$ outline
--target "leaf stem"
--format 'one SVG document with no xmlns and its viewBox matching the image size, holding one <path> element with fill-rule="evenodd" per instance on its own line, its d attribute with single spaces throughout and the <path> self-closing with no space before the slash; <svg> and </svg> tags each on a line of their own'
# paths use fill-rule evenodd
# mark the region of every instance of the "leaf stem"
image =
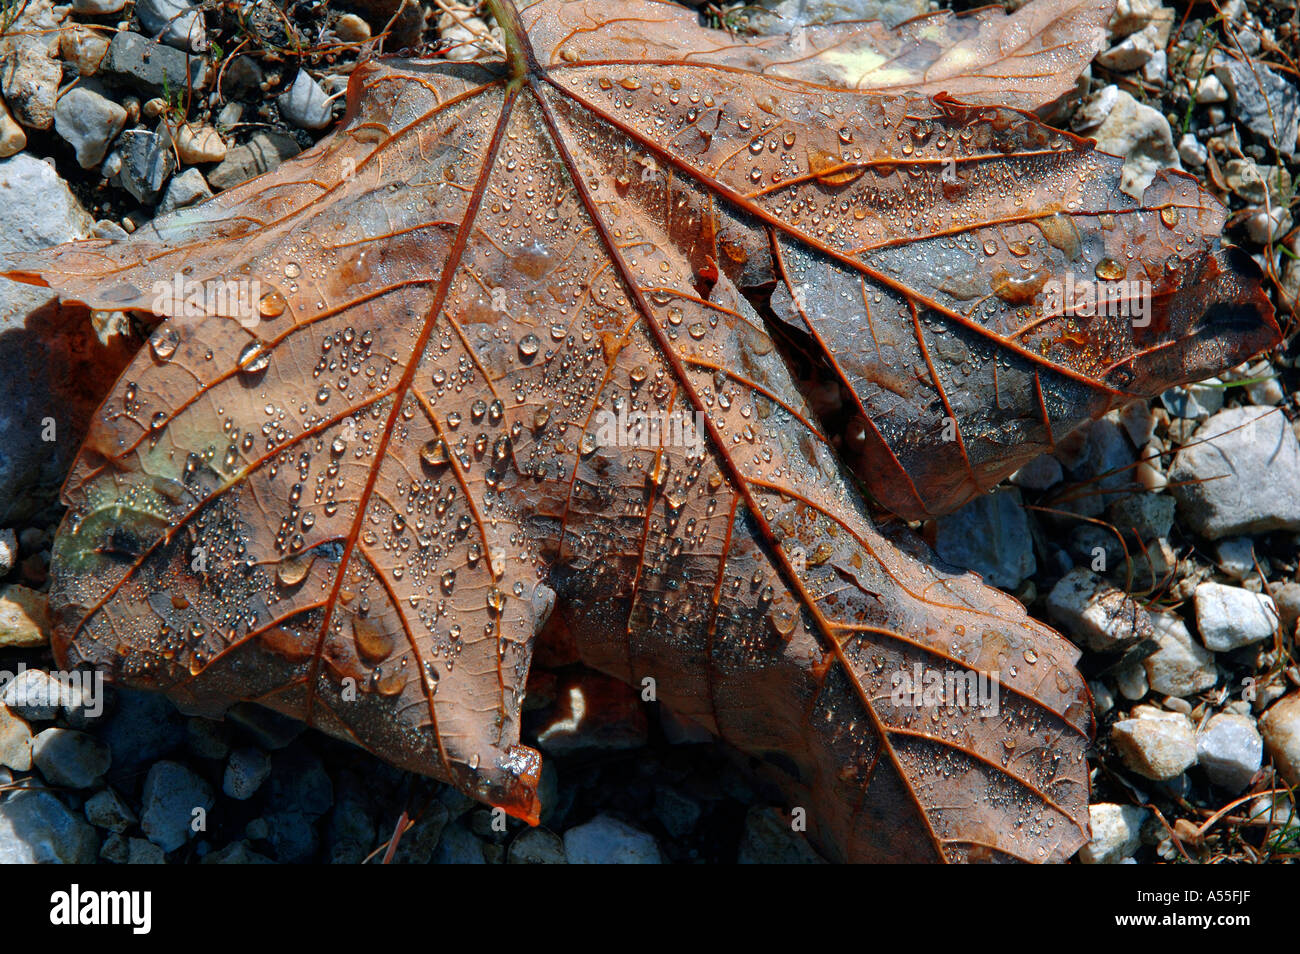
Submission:
<svg viewBox="0 0 1300 954">
<path fill-rule="evenodd" d="M 513 80 L 520 80 L 535 71 L 537 65 L 525 30 L 519 18 L 518 12 L 512 0 L 486 0 L 487 7 L 502 30 L 504 44 L 510 75 Z"/>
</svg>

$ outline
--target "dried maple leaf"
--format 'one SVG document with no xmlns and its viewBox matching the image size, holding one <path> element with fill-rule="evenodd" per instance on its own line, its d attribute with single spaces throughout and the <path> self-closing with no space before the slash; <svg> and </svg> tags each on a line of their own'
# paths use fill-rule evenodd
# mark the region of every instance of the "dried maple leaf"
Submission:
<svg viewBox="0 0 1300 954">
<path fill-rule="evenodd" d="M 129 308 L 166 317 L 98 414 L 63 492 L 70 510 L 55 545 L 52 596 L 59 656 L 212 711 L 252 698 L 533 821 L 540 756 L 519 742 L 520 705 L 537 632 L 557 605 L 584 662 L 635 685 L 653 677 L 659 700 L 766 763 L 829 857 L 858 860 L 1064 859 L 1086 839 L 1091 706 L 1072 646 L 974 576 L 945 569 L 906 529 L 883 535 L 840 448 L 878 499 L 905 516 L 950 510 L 1090 415 L 1241 360 L 1278 337 L 1249 261 L 1217 246 L 1222 210 L 1185 175 L 1159 177 L 1140 206 L 1117 191 L 1119 161 L 989 100 L 1014 75 L 1019 106 L 1039 105 L 1068 88 L 1091 55 L 1108 3 L 1038 0 L 1014 14 L 924 18 L 890 31 L 833 27 L 751 45 L 696 26 L 687 12 L 667 4 L 544 0 L 521 9 L 493 0 L 509 53 L 503 63 L 412 62 L 356 68 L 341 130 L 280 170 L 143 228 L 130 241 L 61 246 L 13 273 L 97 308 Z M 1047 282 L 1140 277 L 1150 320 L 1082 319 L 1050 306 Z M 802 337 L 853 395 L 856 433 L 828 435 L 787 365 L 788 339 Z M 996 689 L 997 707 L 899 694 L 899 678 L 912 673 Z M 250 315 L 210 292 L 257 290 Z"/>
</svg>

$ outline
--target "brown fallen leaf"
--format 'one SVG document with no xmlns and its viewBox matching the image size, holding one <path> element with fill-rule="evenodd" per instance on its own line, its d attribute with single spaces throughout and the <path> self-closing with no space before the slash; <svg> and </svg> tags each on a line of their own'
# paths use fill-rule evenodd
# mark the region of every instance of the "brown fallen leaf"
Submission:
<svg viewBox="0 0 1300 954">
<path fill-rule="evenodd" d="M 27 258 L 9 273 L 98 308 L 131 309 L 165 318 L 100 410 L 63 492 L 69 511 L 55 545 L 51 598 L 59 657 L 212 712 L 252 698 L 535 821 L 540 755 L 519 742 L 520 707 L 537 634 L 554 608 L 584 663 L 639 688 L 763 762 L 823 853 L 843 860 L 1064 860 L 1087 839 L 1089 695 L 1074 666 L 1078 650 L 973 575 L 946 568 L 906 528 L 877 529 L 859 482 L 904 517 L 952 509 L 1093 414 L 1242 360 L 1279 336 L 1251 262 L 1217 245 L 1223 210 L 1185 175 L 1158 177 L 1140 207 L 1117 190 L 1120 161 L 988 99 L 1015 75 L 1019 106 L 1040 105 L 1071 85 L 1096 46 L 1061 40 L 1104 23 L 1110 4 L 1038 0 L 1017 12 L 807 32 L 802 59 L 777 40 L 744 45 L 661 3 L 491 1 L 509 53 L 501 63 L 397 62 L 357 67 L 339 132 L 276 171 L 139 230 L 128 242 L 83 242 Z M 819 418 L 790 371 L 791 341 L 801 341 L 857 402 Z M 1122 285 L 1125 315 L 1088 318 L 1051 299 L 1051 284 Z"/>
</svg>

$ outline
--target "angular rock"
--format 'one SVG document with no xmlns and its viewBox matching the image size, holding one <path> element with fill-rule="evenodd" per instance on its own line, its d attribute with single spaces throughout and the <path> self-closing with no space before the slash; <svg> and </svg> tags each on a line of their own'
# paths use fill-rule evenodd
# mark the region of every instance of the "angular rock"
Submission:
<svg viewBox="0 0 1300 954">
<path fill-rule="evenodd" d="M 1233 537 L 1220 540 L 1215 546 L 1215 556 L 1220 569 L 1228 576 L 1237 580 L 1242 580 L 1252 573 L 1255 567 L 1254 547 L 1252 539 L 1248 537 Z"/>
<path fill-rule="evenodd" d="M 74 148 L 79 166 L 86 169 L 92 168 L 102 161 L 112 140 L 122 131 L 127 119 L 127 111 L 115 102 L 85 87 L 74 87 L 60 98 L 56 107 L 54 124 L 57 133 Z"/>
<path fill-rule="evenodd" d="M 1281 619 L 1282 628 L 1285 633 L 1295 633 L 1297 620 L 1300 620 L 1300 584 L 1293 581 L 1288 581 L 1280 585 L 1272 585 L 1272 594 Z"/>
<path fill-rule="evenodd" d="M 1191 696 L 1214 686 L 1219 679 L 1214 654 L 1195 642 L 1183 621 L 1173 614 L 1152 613 L 1153 635 L 1158 647 L 1155 652 L 1143 660 L 1150 690 L 1177 698 Z"/>
<path fill-rule="evenodd" d="M 1239 792 L 1247 786 L 1262 764 L 1263 742 L 1252 717 L 1227 712 L 1216 714 L 1202 727 L 1197 736 L 1197 763 L 1211 781 L 1233 793 Z"/>
<path fill-rule="evenodd" d="M 936 520 L 936 550 L 945 561 L 978 573 L 991 585 L 1012 590 L 1037 570 L 1028 517 L 1021 504 L 1018 491 L 1005 489 L 975 499 L 957 511 Z"/>
<path fill-rule="evenodd" d="M 259 749 L 251 748 L 240 748 L 231 753 L 225 769 L 222 788 L 224 793 L 230 797 L 241 801 L 251 798 L 270 774 L 271 768 L 270 760 L 266 753 Z"/>
<path fill-rule="evenodd" d="M 206 49 L 207 44 L 203 18 L 200 10 L 184 0 L 138 0 L 134 9 L 146 33 L 177 49 L 200 51 Z"/>
<path fill-rule="evenodd" d="M 1160 537 L 1167 537 L 1172 527 L 1176 508 L 1176 501 L 1167 494 L 1128 494 L 1111 502 L 1107 509 L 1107 520 L 1119 530 L 1145 542 Z"/>
<path fill-rule="evenodd" d="M 656 817 L 672 837 L 681 839 L 693 831 L 701 815 L 701 806 L 697 801 L 669 786 L 660 785 L 655 788 L 654 810 Z"/>
<path fill-rule="evenodd" d="M 1124 158 L 1125 162 L 1121 175 L 1121 191 L 1138 200 L 1159 170 L 1170 168 L 1180 169 L 1181 165 L 1169 123 L 1162 113 L 1139 102 L 1126 92 L 1116 89 L 1114 104 L 1099 126 L 1087 133 L 1097 140 L 1097 149 Z"/>
<path fill-rule="evenodd" d="M 60 36 L 60 54 L 65 63 L 65 67 L 71 67 L 80 78 L 89 77 L 97 74 L 107 53 L 110 41 L 109 37 L 88 27 L 77 25 L 69 27 L 65 27 Z"/>
<path fill-rule="evenodd" d="M 1200 143 L 1195 134 L 1189 132 L 1183 135 L 1178 142 L 1178 153 L 1183 163 L 1194 168 L 1200 168 L 1206 164 L 1208 157 L 1208 151 L 1204 145 Z"/>
<path fill-rule="evenodd" d="M 0 98 L 0 158 L 7 158 L 14 155 L 24 149 L 27 143 L 26 134 L 19 123 L 15 120 L 5 103 Z"/>
<path fill-rule="evenodd" d="M 199 169 L 190 168 L 173 177 L 169 182 L 157 208 L 159 216 L 168 214 L 178 209 L 187 207 L 211 197 L 213 194 Z"/>
<path fill-rule="evenodd" d="M 118 793 L 112 789 L 103 789 L 86 800 L 83 811 L 87 821 L 99 828 L 118 833 L 124 832 L 138 821 L 136 815 Z"/>
<path fill-rule="evenodd" d="M 443 832 L 450 819 L 450 813 L 443 804 L 435 802 L 427 807 L 420 815 L 411 829 L 403 836 L 393 859 L 395 864 L 429 864 L 436 852 Z"/>
<path fill-rule="evenodd" d="M 180 763 L 163 760 L 155 763 L 150 769 L 144 784 L 142 799 L 141 827 L 149 840 L 167 852 L 177 849 L 196 834 L 192 827 L 196 809 L 202 809 L 205 814 L 215 802 L 213 790 L 207 782 Z"/>
<path fill-rule="evenodd" d="M 1118 721 L 1112 728 L 1111 738 L 1127 767 L 1145 777 L 1157 781 L 1173 779 L 1196 763 L 1197 753 L 1195 731 L 1190 719 L 1181 713 L 1163 711 L 1150 706 L 1138 706 L 1133 713 L 1134 718 Z"/>
<path fill-rule="evenodd" d="M 565 852 L 570 864 L 660 864 L 662 859 L 653 836 L 610 815 L 601 814 L 584 824 L 569 829 L 563 836 Z"/>
<path fill-rule="evenodd" d="M 187 123 L 179 126 L 171 134 L 181 161 L 186 164 L 208 163 L 222 161 L 229 150 L 217 130 L 207 125 Z"/>
<path fill-rule="evenodd" d="M 237 841 L 217 851 L 211 853 L 203 858 L 202 864 L 276 864 L 273 860 L 252 850 L 246 841 Z"/>
<path fill-rule="evenodd" d="M 185 722 L 172 704 L 161 694 L 119 689 L 116 693 L 117 706 L 99 733 L 99 737 L 110 745 L 114 773 L 132 771 L 170 753 L 185 740 Z"/>
<path fill-rule="evenodd" d="M 1227 652 L 1268 638 L 1274 634 L 1279 618 L 1275 605 L 1269 596 L 1240 588 L 1205 581 L 1196 587 L 1194 595 L 1198 629 L 1205 647 L 1215 652 Z"/>
<path fill-rule="evenodd" d="M 9 108 L 23 126 L 36 129 L 49 129 L 53 123 L 57 97 L 63 69 L 59 60 L 59 28 L 66 16 L 67 8 L 54 6 L 50 0 L 30 0 L 16 8 L 18 13 L 0 38 L 0 91 Z"/>
<path fill-rule="evenodd" d="M 1300 128 L 1300 93 L 1293 81 L 1288 81 L 1258 61 L 1246 62 L 1216 52 L 1213 70 L 1232 98 L 1234 114 L 1257 135 L 1270 142 L 1286 157 L 1294 157 L 1297 146 L 1297 135 Z"/>
<path fill-rule="evenodd" d="M 1300 530 L 1300 444 L 1284 415 L 1272 409 L 1260 407 L 1241 407 L 1221 411 L 1196 430 L 1191 445 L 1183 447 L 1176 456 L 1169 475 L 1181 514 L 1193 530 L 1209 539 L 1281 529 Z"/>
<path fill-rule="evenodd" d="M 19 671 L 0 688 L 0 702 L 16 714 L 29 721 L 51 721 L 57 716 L 60 696 L 59 683 L 55 682 L 45 670 L 26 668 L 20 664 Z"/>
<path fill-rule="evenodd" d="M 433 864 L 485 864 L 482 842 L 460 823 L 448 824 L 443 831 L 433 859 Z"/>
<path fill-rule="evenodd" d="M 332 105 L 326 94 L 309 74 L 304 70 L 300 69 L 289 89 L 276 99 L 282 116 L 293 125 L 307 129 L 323 129 L 332 122 Z"/>
<path fill-rule="evenodd" d="M 1011 476 L 1010 481 L 1025 490 L 1045 490 L 1060 482 L 1063 476 L 1061 465 L 1051 454 L 1042 454 L 1022 467 Z"/>
<path fill-rule="evenodd" d="M 161 847 L 147 840 L 138 838 L 130 838 L 128 844 L 128 853 L 127 864 L 136 865 L 158 865 L 165 864 L 165 853 Z"/>
<path fill-rule="evenodd" d="M 282 161 L 295 155 L 300 151 L 296 141 L 284 133 L 262 131 L 257 133 L 246 143 L 230 148 L 225 159 L 208 174 L 208 182 L 214 190 L 219 191 L 229 188 L 276 168 Z"/>
<path fill-rule="evenodd" d="M 1170 414 L 1176 417 L 1194 420 L 1205 420 L 1222 409 L 1224 402 L 1224 389 L 1219 378 L 1211 377 L 1200 382 L 1168 389 L 1161 394 L 1161 403 Z"/>
<path fill-rule="evenodd" d="M 1150 615 L 1128 595 L 1084 568 L 1076 568 L 1064 576 L 1052 590 L 1047 599 L 1048 613 L 1074 638 L 1096 652 L 1115 652 L 1153 635 Z"/>
<path fill-rule="evenodd" d="M 19 791 L 0 804 L 0 864 L 94 864 L 99 852 L 99 840 L 94 828 L 83 819 L 73 814 L 54 794 L 44 791 Z"/>
<path fill-rule="evenodd" d="M 196 91 L 205 89 L 209 81 L 209 70 L 204 59 L 198 56 L 190 56 L 169 46 L 154 42 L 134 32 L 123 30 L 114 34 L 99 72 L 151 96 L 174 90 L 185 90 L 189 87 Z"/>
<path fill-rule="evenodd" d="M 33 763 L 50 785 L 77 789 L 88 788 L 97 784 L 110 767 L 111 752 L 107 744 L 92 735 L 80 731 L 55 727 L 44 730 L 34 740 L 32 753 Z"/>
<path fill-rule="evenodd" d="M 175 168 L 175 160 L 166 137 L 156 132 L 143 129 L 133 129 L 122 134 L 118 148 L 122 158 L 121 183 L 137 200 L 146 205 L 152 205 L 157 201 L 166 182 Z"/>
<path fill-rule="evenodd" d="M 1097 55 L 1096 62 L 1108 69 L 1120 72 L 1130 72 L 1142 69 L 1152 60 L 1160 49 L 1159 31 L 1156 25 L 1151 24 L 1128 36 L 1120 42 Z"/>
<path fill-rule="evenodd" d="M 1078 853 L 1079 860 L 1084 864 L 1117 864 L 1132 856 L 1141 846 L 1141 830 L 1150 814 L 1149 810 L 1136 806 L 1103 803 L 1090 804 L 1089 809 L 1092 838 Z"/>
<path fill-rule="evenodd" d="M 48 645 L 51 626 L 49 615 L 47 595 L 18 584 L 0 585 L 0 648 L 28 648 Z"/>
</svg>

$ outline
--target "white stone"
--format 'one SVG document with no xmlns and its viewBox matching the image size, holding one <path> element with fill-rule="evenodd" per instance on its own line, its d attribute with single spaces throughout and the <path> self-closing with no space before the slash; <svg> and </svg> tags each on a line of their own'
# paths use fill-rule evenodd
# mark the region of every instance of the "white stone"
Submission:
<svg viewBox="0 0 1300 954">
<path fill-rule="evenodd" d="M 1206 73 L 1200 80 L 1196 87 L 1195 98 L 1197 103 L 1204 105 L 1225 102 L 1228 98 L 1228 93 L 1222 82 L 1212 73 Z"/>
<path fill-rule="evenodd" d="M 308 129 L 322 129 L 329 125 L 332 120 L 331 105 L 325 93 L 305 70 L 300 69 L 296 75 L 294 81 L 289 90 L 277 97 L 277 102 L 284 118 L 295 126 Z"/>
<path fill-rule="evenodd" d="M 1111 737 L 1126 766 L 1142 776 L 1157 781 L 1174 779 L 1197 762 L 1195 727 L 1187 716 L 1176 712 L 1168 712 L 1149 706 L 1138 706 L 1133 713 L 1133 718 L 1120 721 L 1113 726 Z"/>
<path fill-rule="evenodd" d="M 1213 582 L 1204 582 L 1197 586 L 1194 595 L 1198 630 L 1205 646 L 1215 652 L 1227 652 L 1265 639 L 1272 636 L 1280 619 L 1272 599 L 1267 595 Z"/>
<path fill-rule="evenodd" d="M 1181 159 L 1186 165 L 1198 168 L 1205 165 L 1208 158 L 1208 151 L 1195 135 L 1189 132 L 1182 136 L 1178 144 L 1178 151 Z"/>
<path fill-rule="evenodd" d="M 1151 60 L 1159 46 L 1157 28 L 1152 24 L 1133 34 L 1109 49 L 1097 55 L 1096 60 L 1100 65 L 1108 69 L 1120 72 L 1131 72 L 1142 68 Z"/>
<path fill-rule="evenodd" d="M 1213 783 L 1235 793 L 1244 789 L 1262 764 L 1263 742 L 1252 717 L 1238 714 L 1220 713 L 1210 718 L 1197 735 L 1197 763 Z"/>
<path fill-rule="evenodd" d="M 1126 92 L 1116 90 L 1114 104 L 1098 127 L 1089 133 L 1096 139 L 1098 150 L 1124 158 L 1124 165 L 1121 175 L 1121 190 L 1132 197 L 1140 199 L 1144 191 L 1159 171 L 1169 168 L 1182 169 L 1178 154 L 1174 147 L 1172 131 L 1166 117 L 1157 110 L 1140 103 Z"/>
<path fill-rule="evenodd" d="M 1151 634 L 1150 615 L 1122 591 L 1103 580 L 1088 569 L 1080 567 L 1070 571 L 1054 586 L 1047 599 L 1048 613 L 1073 637 L 1097 652 L 1112 652 Z"/>
<path fill-rule="evenodd" d="M 1141 846 L 1141 830 L 1150 812 L 1146 808 L 1102 802 L 1089 805 L 1089 811 L 1092 840 L 1079 851 L 1078 859 L 1085 864 L 1116 864 L 1129 857 Z"/>
<path fill-rule="evenodd" d="M 55 112 L 55 128 L 57 133 L 74 148 L 79 165 L 85 169 L 93 168 L 102 161 L 112 140 L 122 131 L 127 119 L 127 112 L 122 106 L 85 87 L 74 87 L 59 99 Z"/>
<path fill-rule="evenodd" d="M 1268 208 L 1261 208 L 1247 219 L 1246 227 L 1249 237 L 1258 244 L 1265 245 L 1279 239 L 1289 231 L 1293 220 L 1288 210 L 1278 205 Z"/>
<path fill-rule="evenodd" d="M 185 0 L 138 0 L 135 9 L 146 32 L 170 46 L 183 50 L 201 51 L 207 49 L 207 43 L 203 17 L 200 10 Z"/>
<path fill-rule="evenodd" d="M 1197 694 L 1214 686 L 1219 679 L 1213 653 L 1195 642 L 1183 621 L 1173 614 L 1152 613 L 1153 635 L 1158 649 L 1143 660 L 1150 688 L 1159 693 L 1180 698 Z"/>
<path fill-rule="evenodd" d="M 1196 430 L 1191 443 L 1179 450 L 1170 471 L 1171 491 L 1178 501 L 1180 517 L 1191 530 L 1211 540 L 1234 535 L 1260 533 L 1279 529 L 1300 530 L 1300 443 L 1284 415 L 1268 408 L 1248 406 L 1221 411 Z"/>
</svg>

